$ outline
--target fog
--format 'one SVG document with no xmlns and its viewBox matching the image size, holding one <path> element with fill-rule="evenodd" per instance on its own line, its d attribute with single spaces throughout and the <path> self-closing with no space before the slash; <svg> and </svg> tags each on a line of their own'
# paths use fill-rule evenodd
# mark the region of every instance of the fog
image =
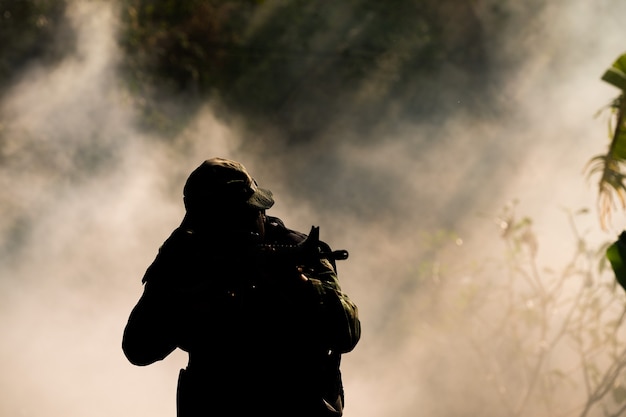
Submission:
<svg viewBox="0 0 626 417">
<path fill-rule="evenodd" d="M 379 129 L 365 142 L 339 122 L 314 141 L 287 147 L 280 140 L 250 141 L 241 129 L 216 117 L 209 103 L 194 115 L 193 120 L 169 141 L 154 140 L 138 127 L 136 109 L 117 76 L 116 14 L 108 2 L 76 2 L 67 11 L 78 36 L 76 50 L 54 66 L 33 66 L 19 75 L 0 104 L 0 181 L 3 190 L 0 196 L 0 367 L 0 414 L 8 416 L 175 416 L 176 379 L 186 357 L 178 351 L 160 363 L 141 368 L 128 364 L 121 350 L 121 335 L 129 313 L 142 291 L 141 278 L 160 245 L 183 217 L 182 188 L 187 174 L 205 159 L 217 155 L 241 161 L 263 186 L 273 190 L 277 203 L 269 213 L 282 218 L 288 226 L 307 232 L 312 224 L 321 227 L 321 238 L 337 249 L 349 249 L 351 258 L 338 264 L 341 286 L 359 306 L 364 336 L 356 349 L 343 358 L 347 417 L 455 416 L 472 415 L 472 400 L 486 402 L 492 395 L 479 371 L 459 353 L 456 334 L 463 330 L 450 323 L 438 328 L 446 300 L 467 276 L 464 265 L 499 255 L 504 249 L 495 220 L 502 207 L 517 200 L 517 213 L 531 217 L 540 248 L 539 263 L 559 266 L 576 245 L 564 210 L 591 209 L 578 220 L 580 229 L 595 244 L 612 239 L 624 228 L 623 213 L 617 211 L 608 231 L 601 231 L 595 208 L 597 189 L 584 175 L 585 163 L 608 147 L 606 114 L 596 118 L 595 113 L 620 93 L 599 79 L 603 72 L 626 48 L 626 26 L 618 18 L 625 7 L 613 1 L 570 0 L 545 7 L 531 27 L 511 27 L 491 44 L 494 62 L 501 60 L 503 87 L 491 96 L 505 111 L 487 118 L 475 119 L 461 92 L 445 92 L 458 108 L 443 118 L 410 121 L 391 130 Z M 448 280 L 434 292 L 425 292 L 434 286 L 411 281 L 425 260 L 440 264 Z M 429 244 L 429 235 L 446 230 L 454 234 L 442 251 Z M 504 61 L 518 50 L 526 55 L 514 69 Z M 570 398 L 560 399 L 562 411 L 580 405 Z"/>
</svg>

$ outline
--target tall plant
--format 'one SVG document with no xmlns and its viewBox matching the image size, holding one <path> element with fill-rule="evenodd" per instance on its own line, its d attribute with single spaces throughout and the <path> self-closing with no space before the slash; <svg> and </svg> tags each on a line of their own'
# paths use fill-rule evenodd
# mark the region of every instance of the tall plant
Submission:
<svg viewBox="0 0 626 417">
<path fill-rule="evenodd" d="M 602 80 L 620 89 L 621 93 L 607 106 L 612 111 L 612 116 L 609 120 L 609 135 L 611 139 L 607 153 L 598 155 L 592 158 L 589 163 L 589 175 L 600 174 L 598 200 L 598 204 L 601 227 L 606 230 L 613 210 L 617 208 L 618 201 L 622 208 L 626 210 L 626 189 L 624 167 L 626 160 L 626 101 L 625 97 L 626 87 L 626 54 L 622 54 L 602 76 Z"/>
</svg>

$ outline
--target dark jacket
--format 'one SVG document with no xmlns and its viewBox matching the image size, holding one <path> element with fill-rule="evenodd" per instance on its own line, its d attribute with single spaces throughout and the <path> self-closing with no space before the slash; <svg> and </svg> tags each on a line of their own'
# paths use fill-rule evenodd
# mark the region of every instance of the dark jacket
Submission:
<svg viewBox="0 0 626 417">
<path fill-rule="evenodd" d="M 303 265 L 306 281 L 301 280 L 296 269 L 302 261 L 279 249 L 285 245 L 296 245 L 305 240 L 306 235 L 289 229 L 277 218 L 268 218 L 266 241 L 277 251 L 259 251 L 258 243 L 252 239 L 223 236 L 205 236 L 183 227 L 176 229 L 163 245 L 144 277 L 144 292 L 131 314 L 124 332 L 122 347 L 129 361 L 137 365 L 147 365 L 164 358 L 177 347 L 189 352 L 189 364 L 179 375 L 178 399 L 178 417 L 203 416 L 340 416 L 343 405 L 343 390 L 339 366 L 342 354 L 353 350 L 360 337 L 360 324 L 356 305 L 340 290 L 334 260 L 312 258 Z M 328 245 L 319 241 L 319 251 L 330 251 Z"/>
</svg>

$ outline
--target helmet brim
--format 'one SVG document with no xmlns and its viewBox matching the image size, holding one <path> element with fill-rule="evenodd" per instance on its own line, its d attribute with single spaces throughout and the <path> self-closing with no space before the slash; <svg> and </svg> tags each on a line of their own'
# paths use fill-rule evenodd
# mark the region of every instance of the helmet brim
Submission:
<svg viewBox="0 0 626 417">
<path fill-rule="evenodd" d="M 257 209 L 266 210 L 270 208 L 274 205 L 274 201 L 272 192 L 270 190 L 261 188 L 256 188 L 255 192 L 252 195 L 247 201 L 247 203 L 249 206 Z"/>
</svg>

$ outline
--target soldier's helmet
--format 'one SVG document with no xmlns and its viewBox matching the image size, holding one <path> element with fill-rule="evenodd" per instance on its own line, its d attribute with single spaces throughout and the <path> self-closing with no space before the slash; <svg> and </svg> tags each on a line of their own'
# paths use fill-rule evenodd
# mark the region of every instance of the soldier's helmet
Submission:
<svg viewBox="0 0 626 417">
<path fill-rule="evenodd" d="M 272 192 L 266 189 L 258 187 L 256 182 L 241 163 L 231 160 L 216 157 L 206 160 L 190 174 L 185 184 L 183 191 L 184 200 L 187 211 L 196 207 L 208 208 L 229 207 L 242 207 L 246 206 L 254 209 L 265 210 L 273 206 L 274 202 Z"/>
</svg>

